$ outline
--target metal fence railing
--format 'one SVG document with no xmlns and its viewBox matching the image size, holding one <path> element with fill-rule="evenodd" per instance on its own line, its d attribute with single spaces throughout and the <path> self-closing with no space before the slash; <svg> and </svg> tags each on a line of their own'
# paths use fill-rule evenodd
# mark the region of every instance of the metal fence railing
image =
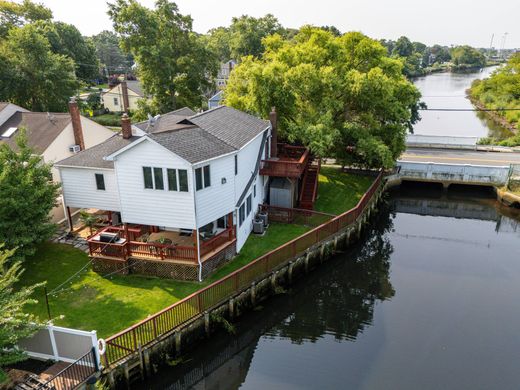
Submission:
<svg viewBox="0 0 520 390">
<path fill-rule="evenodd" d="M 256 259 L 250 263 L 219 280 L 132 326 L 106 339 L 106 350 L 104 355 L 104 362 L 107 366 L 128 356 L 150 343 L 160 336 L 172 330 L 251 285 L 251 284 L 297 255 L 304 252 L 310 247 L 329 237 L 335 233 L 356 222 L 382 184 L 383 172 L 381 171 L 371 186 L 354 208 L 338 216 L 331 218 L 313 229 Z"/>
<path fill-rule="evenodd" d="M 92 349 L 84 355 L 64 369 L 42 384 L 38 388 L 38 390 L 71 390 L 76 389 L 99 370 L 95 347 L 92 347 Z"/>
</svg>

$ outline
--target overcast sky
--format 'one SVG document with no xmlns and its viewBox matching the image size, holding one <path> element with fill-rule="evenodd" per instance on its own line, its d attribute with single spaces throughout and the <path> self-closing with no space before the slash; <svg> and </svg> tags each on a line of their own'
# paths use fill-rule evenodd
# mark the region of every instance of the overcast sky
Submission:
<svg viewBox="0 0 520 390">
<path fill-rule="evenodd" d="M 415 0 L 291 0 L 176 0 L 182 13 L 191 15 L 194 20 L 194 30 L 204 33 L 211 28 L 229 24 L 232 17 L 246 14 L 259 17 L 269 13 L 274 14 L 284 26 L 296 28 L 304 24 L 325 25 L 334 25 L 343 32 L 354 30 L 360 31 L 374 38 L 382 38 L 395 39 L 402 35 L 406 35 L 412 40 L 432 44 L 437 43 L 449 45 L 467 44 L 478 47 L 489 47 L 492 34 L 495 34 L 493 46 L 500 48 L 504 33 L 508 33 L 505 46 L 520 48 L 520 0 L 429 0 L 425 1 Z M 106 0 L 36 0 L 45 4 L 52 10 L 56 19 L 73 24 L 85 35 L 95 34 L 105 29 L 111 29 L 111 24 L 106 12 Z M 155 0 L 139 0 L 143 4 L 152 8 Z"/>
</svg>

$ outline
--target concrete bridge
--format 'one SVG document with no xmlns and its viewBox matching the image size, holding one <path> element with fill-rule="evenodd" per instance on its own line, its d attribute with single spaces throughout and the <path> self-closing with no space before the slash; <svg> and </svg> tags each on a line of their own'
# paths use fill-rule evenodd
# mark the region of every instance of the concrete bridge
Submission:
<svg viewBox="0 0 520 390">
<path fill-rule="evenodd" d="M 487 185 L 487 186 L 502 187 L 506 185 L 516 165 L 520 166 L 520 153 L 510 148 L 482 147 L 477 145 L 478 137 L 453 137 L 418 135 L 408 135 L 407 140 L 407 149 L 397 162 L 396 172 L 390 179 L 390 184 L 398 184 L 404 181 L 440 182 L 446 188 L 451 184 Z"/>
</svg>

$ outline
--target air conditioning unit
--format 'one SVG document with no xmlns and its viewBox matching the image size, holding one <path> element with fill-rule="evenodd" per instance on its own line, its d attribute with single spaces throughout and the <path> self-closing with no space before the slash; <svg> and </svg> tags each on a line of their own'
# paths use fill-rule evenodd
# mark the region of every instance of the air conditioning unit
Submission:
<svg viewBox="0 0 520 390">
<path fill-rule="evenodd" d="M 263 234 L 265 231 L 265 229 L 263 221 L 259 219 L 255 219 L 253 222 L 253 232 L 256 234 Z"/>
<path fill-rule="evenodd" d="M 259 212 L 257 216 L 258 219 L 262 221 L 263 221 L 264 227 L 267 227 L 268 225 L 268 214 L 264 212 Z"/>
<path fill-rule="evenodd" d="M 81 149 L 80 145 L 73 145 L 69 146 L 69 151 L 72 153 L 77 153 L 81 151 Z"/>
</svg>

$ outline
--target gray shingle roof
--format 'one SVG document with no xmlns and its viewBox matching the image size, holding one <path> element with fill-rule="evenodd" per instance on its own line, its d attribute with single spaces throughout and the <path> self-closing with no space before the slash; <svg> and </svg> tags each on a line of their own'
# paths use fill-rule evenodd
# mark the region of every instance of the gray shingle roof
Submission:
<svg viewBox="0 0 520 390">
<path fill-rule="evenodd" d="M 191 163 L 197 163 L 203 161 L 229 153 L 233 152 L 235 149 L 212 135 L 195 126 L 190 126 L 179 130 L 168 132 L 150 134 L 149 137 L 153 140 L 182 158 Z"/>
<path fill-rule="evenodd" d="M 192 110 L 185 108 L 163 115 L 156 121 L 153 129 L 149 129 L 147 121 L 139 123 L 134 125 L 148 132 L 148 137 L 185 160 L 193 164 L 223 155 L 237 151 L 262 132 L 269 126 L 269 122 L 226 106 L 222 106 L 187 118 L 186 114 L 193 114 Z M 98 168 L 113 168 L 113 162 L 102 159 L 121 149 L 139 137 L 134 137 L 130 140 L 124 140 L 121 136 L 117 135 L 104 142 L 57 163 L 58 166 L 80 166 Z"/>
<path fill-rule="evenodd" d="M 194 111 L 187 107 L 186 107 L 161 115 L 156 121 L 153 127 L 149 125 L 148 121 L 145 121 L 134 124 L 142 130 L 148 132 L 153 133 L 172 130 L 183 126 L 176 126 L 179 122 L 188 117 L 195 115 Z"/>
<path fill-rule="evenodd" d="M 70 114 L 66 113 L 57 113 L 49 114 L 42 112 L 25 112 L 17 111 L 7 120 L 0 126 L 0 135 L 5 133 L 10 128 L 16 128 L 25 127 L 28 140 L 28 145 L 38 153 L 43 153 L 71 122 Z M 18 134 L 18 130 L 8 138 L 0 136 L 0 144 L 5 143 L 11 147 L 16 149 L 16 138 Z"/>
<path fill-rule="evenodd" d="M 145 96 L 141 83 L 137 80 L 127 80 L 127 88 L 133 91 L 140 96 L 143 97 Z"/>
<path fill-rule="evenodd" d="M 264 120 L 227 106 L 221 106 L 214 109 L 206 111 L 186 119 L 181 123 L 191 123 L 195 125 L 238 150 L 244 146 L 262 132 L 270 125 L 269 121 Z"/>
<path fill-rule="evenodd" d="M 139 137 L 133 137 L 129 139 L 123 139 L 120 134 L 116 134 L 98 145 L 97 145 L 82 151 L 74 155 L 56 163 L 55 166 L 62 166 L 83 167 L 98 168 L 113 169 L 114 167 L 113 161 L 107 161 L 103 158 L 119 150 L 135 140 L 139 139 Z"/>
</svg>

